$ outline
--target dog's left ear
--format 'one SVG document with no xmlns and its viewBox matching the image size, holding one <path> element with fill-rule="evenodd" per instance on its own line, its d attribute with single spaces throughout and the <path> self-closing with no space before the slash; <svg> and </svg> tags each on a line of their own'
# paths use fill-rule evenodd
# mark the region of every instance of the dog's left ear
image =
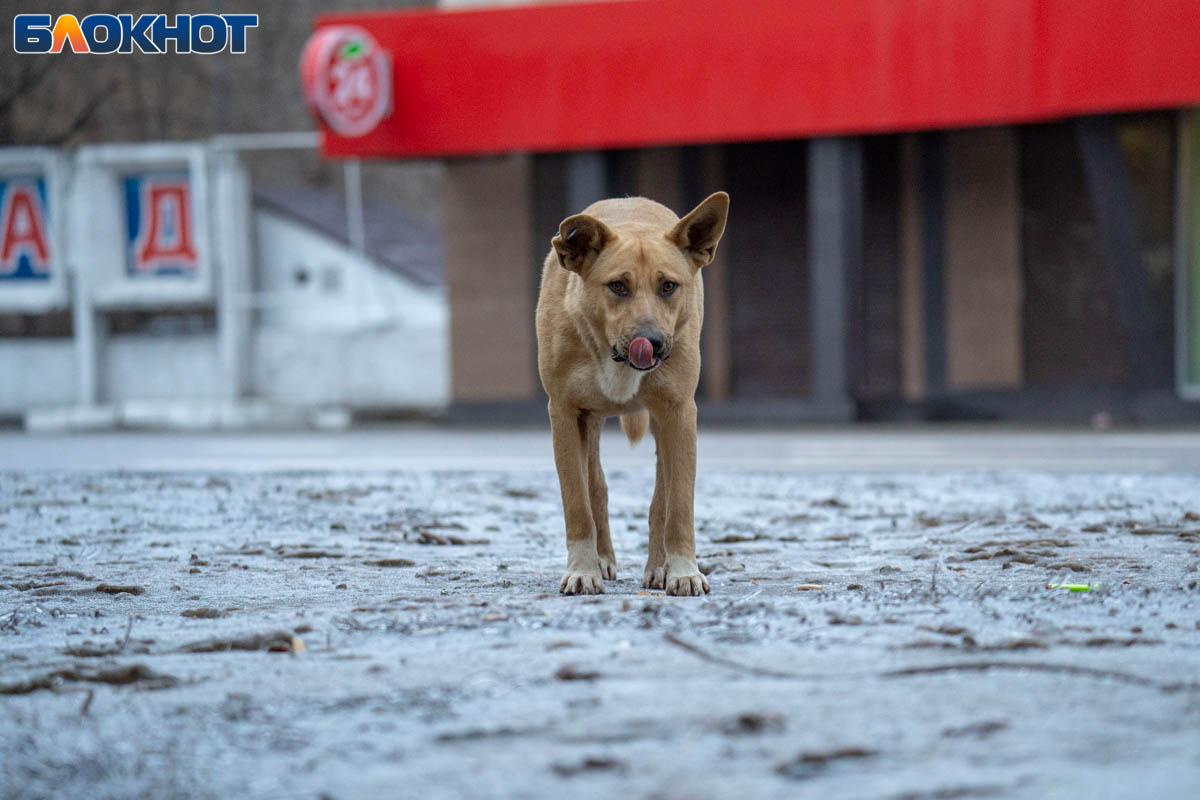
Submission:
<svg viewBox="0 0 1200 800">
<path fill-rule="evenodd" d="M 560 225 L 559 234 L 552 238 L 552 244 L 563 267 L 573 272 L 582 273 L 592 264 L 602 249 L 613 237 L 611 230 L 599 220 L 587 214 L 579 214 L 566 218 Z"/>
<path fill-rule="evenodd" d="M 683 250 L 695 267 L 699 268 L 711 263 L 715 255 L 717 245 L 724 231 L 730 202 L 728 194 L 724 192 L 716 192 L 708 197 L 693 210 L 679 221 L 667 237 Z"/>
</svg>

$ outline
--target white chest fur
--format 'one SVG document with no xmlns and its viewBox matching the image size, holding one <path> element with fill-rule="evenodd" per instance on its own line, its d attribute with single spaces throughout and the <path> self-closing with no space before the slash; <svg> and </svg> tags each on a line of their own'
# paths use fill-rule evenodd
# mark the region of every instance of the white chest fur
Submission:
<svg viewBox="0 0 1200 800">
<path fill-rule="evenodd" d="M 607 398 L 615 403 L 622 404 L 628 403 L 639 390 L 642 379 L 646 373 L 629 367 L 626 364 L 608 360 L 601 368 L 598 375 L 598 379 L 600 390 Z"/>
</svg>

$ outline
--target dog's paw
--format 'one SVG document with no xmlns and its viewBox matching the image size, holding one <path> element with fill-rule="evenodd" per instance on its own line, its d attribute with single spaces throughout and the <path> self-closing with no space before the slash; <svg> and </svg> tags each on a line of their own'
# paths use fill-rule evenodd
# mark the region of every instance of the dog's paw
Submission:
<svg viewBox="0 0 1200 800">
<path fill-rule="evenodd" d="M 652 589 L 664 589 L 666 578 L 666 570 L 665 566 L 650 567 L 648 564 L 645 570 L 642 584 L 643 588 Z"/>
<path fill-rule="evenodd" d="M 665 590 L 668 595 L 683 596 L 698 596 L 710 592 L 710 586 L 706 578 L 699 570 L 694 560 L 680 558 L 674 561 L 669 560 L 666 570 Z"/>
<path fill-rule="evenodd" d="M 703 575 L 697 572 L 693 575 L 671 576 L 667 578 L 665 587 L 667 595 L 684 596 L 699 596 L 710 591 L 709 583 Z"/>
<path fill-rule="evenodd" d="M 599 567 L 602 578 L 611 580 L 615 580 L 617 577 L 615 558 L 599 556 Z"/>
<path fill-rule="evenodd" d="M 579 571 L 568 569 L 562 579 L 560 586 L 560 592 L 567 595 L 598 594 L 604 593 L 604 584 L 599 571 Z"/>
</svg>

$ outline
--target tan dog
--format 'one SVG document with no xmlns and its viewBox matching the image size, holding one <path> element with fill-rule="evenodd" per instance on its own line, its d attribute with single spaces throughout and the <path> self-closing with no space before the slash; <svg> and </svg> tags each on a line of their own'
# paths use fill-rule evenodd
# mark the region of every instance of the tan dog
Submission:
<svg viewBox="0 0 1200 800">
<path fill-rule="evenodd" d="M 728 195 L 718 191 L 681 220 L 665 206 L 644 198 L 602 200 L 562 222 L 544 266 L 536 315 L 539 374 L 549 398 L 549 414 L 565 519 L 568 559 L 560 590 L 567 594 L 603 593 L 603 578 L 616 578 L 616 562 L 608 524 L 607 487 L 597 451 L 604 418 L 620 414 L 622 428 L 633 445 L 651 428 L 656 440 L 657 472 L 649 519 L 650 541 L 643 587 L 664 589 L 670 595 L 700 595 L 710 589 L 695 560 L 693 510 L 696 457 L 696 392 L 700 368 L 700 336 L 703 314 L 703 286 L 699 269 L 711 262 L 725 226 L 729 203 Z"/>
</svg>

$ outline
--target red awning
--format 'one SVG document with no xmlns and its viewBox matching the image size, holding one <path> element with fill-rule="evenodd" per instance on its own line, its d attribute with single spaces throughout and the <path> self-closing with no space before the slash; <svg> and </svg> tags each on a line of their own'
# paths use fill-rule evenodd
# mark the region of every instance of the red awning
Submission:
<svg viewBox="0 0 1200 800">
<path fill-rule="evenodd" d="M 392 113 L 367 134 L 350 138 L 326 130 L 325 153 L 336 156 L 426 157 L 758 140 L 1024 122 L 1092 113 L 1200 104 L 1200 0 L 623 0 L 614 2 L 459 11 L 386 12 L 321 16 L 317 28 L 346 23 L 364 28 L 392 58 Z"/>
</svg>

